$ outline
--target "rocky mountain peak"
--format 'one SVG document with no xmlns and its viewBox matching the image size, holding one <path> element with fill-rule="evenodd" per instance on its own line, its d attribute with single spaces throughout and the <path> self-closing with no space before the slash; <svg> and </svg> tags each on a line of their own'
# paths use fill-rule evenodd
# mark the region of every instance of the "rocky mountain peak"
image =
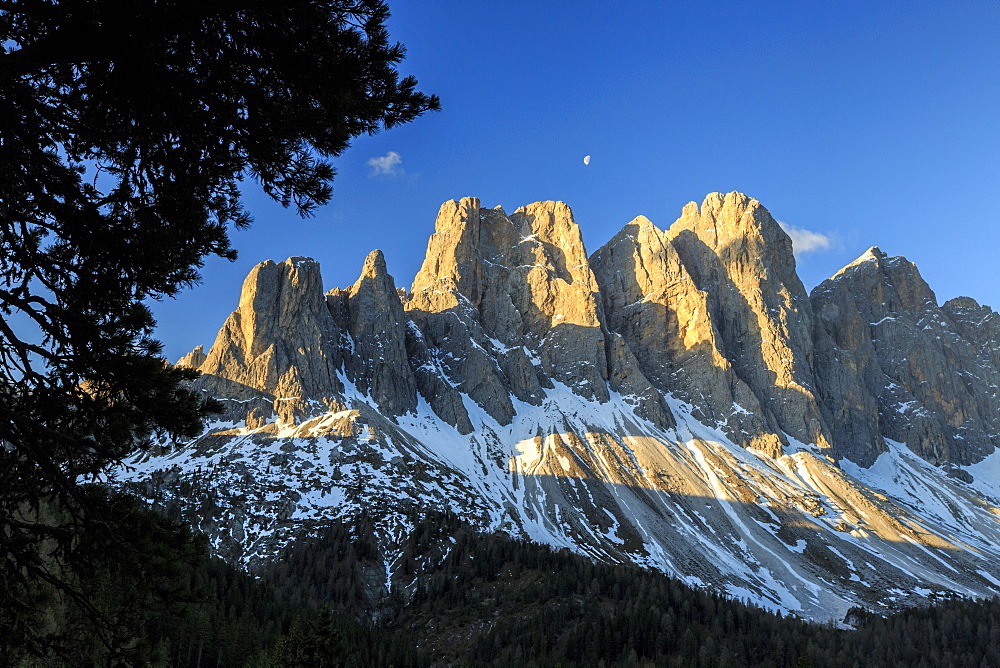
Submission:
<svg viewBox="0 0 1000 668">
<path fill-rule="evenodd" d="M 877 267 L 881 267 L 884 262 L 888 257 L 878 246 L 872 246 L 856 259 L 846 265 L 835 273 L 833 279 L 856 267 L 861 266 L 869 262 L 873 262 Z"/>
<path fill-rule="evenodd" d="M 990 362 L 993 367 L 1000 369 L 1000 315 L 988 306 L 980 305 L 976 300 L 969 297 L 956 297 L 942 304 L 942 310 L 948 317 L 962 336 L 974 344 Z"/>
<path fill-rule="evenodd" d="M 708 194 L 700 208 L 688 204 L 666 234 L 695 287 L 707 295 L 706 311 L 699 329 L 706 332 L 710 322 L 716 333 L 717 356 L 727 359 L 733 375 L 725 383 L 734 399 L 724 398 L 729 405 L 737 404 L 756 416 L 757 424 L 750 427 L 740 424 L 730 425 L 739 432 L 754 433 L 754 446 L 774 453 L 787 443 L 786 434 L 800 441 L 829 447 L 831 442 L 817 403 L 812 366 L 812 313 L 806 292 L 796 272 L 791 240 L 770 213 L 756 200 L 738 192 Z"/>
<path fill-rule="evenodd" d="M 572 210 L 566 203 L 561 201 L 548 200 L 536 202 L 517 208 L 511 216 L 516 216 L 527 223 L 527 227 L 521 231 L 539 235 L 547 241 L 552 242 L 559 236 L 568 233 L 576 239 L 575 231 L 579 230 L 574 220 Z"/>
<path fill-rule="evenodd" d="M 607 360 L 596 283 L 588 262 L 582 236 L 569 207 L 561 202 L 539 202 L 519 208 L 508 217 L 502 208 L 478 208 L 479 200 L 468 198 L 443 204 L 422 267 L 415 280 L 405 308 L 421 333 L 428 355 L 437 356 L 442 374 L 504 425 L 516 414 L 510 396 L 535 404 L 555 379 L 591 396 L 607 400 Z"/>
<path fill-rule="evenodd" d="M 319 264 L 311 258 L 291 257 L 279 264 L 269 260 L 255 266 L 244 281 L 241 292 L 238 309 L 244 342 L 249 346 L 247 352 L 253 356 L 261 354 L 273 341 L 277 328 L 292 324 L 300 312 L 314 315 L 322 310 L 322 281 Z"/>
<path fill-rule="evenodd" d="M 656 230 L 658 232 L 662 234 L 662 231 L 651 221 L 645 215 L 638 215 L 623 228 L 623 230 L 627 228 L 631 230 L 638 231 Z"/>
<path fill-rule="evenodd" d="M 511 221 L 519 230 L 522 236 L 521 243 L 531 248 L 535 259 L 554 272 L 556 276 L 570 283 L 580 279 L 592 285 L 592 278 L 580 229 L 573 217 L 571 209 L 562 201 L 543 201 L 518 208 L 510 217 Z"/>
<path fill-rule="evenodd" d="M 219 396 L 239 400 L 259 397 L 266 403 L 274 402 L 264 412 L 274 411 L 287 422 L 293 422 L 313 410 L 310 400 L 328 404 L 342 389 L 336 373 L 341 355 L 336 345 L 336 327 L 324 299 L 319 264 L 310 258 L 292 257 L 281 263 L 268 260 L 255 266 L 244 281 L 237 310 L 227 319 L 200 369 L 204 375 L 200 381 Z"/>
<path fill-rule="evenodd" d="M 395 417 L 415 410 L 417 403 L 417 384 L 410 367 L 406 344 L 408 321 L 393 278 L 388 272 L 383 254 L 380 250 L 374 250 L 365 258 L 359 278 L 349 289 L 328 292 L 328 304 L 341 329 L 350 336 L 353 354 L 344 357 L 344 367 L 348 378 L 361 393 L 369 395 L 382 413 L 388 416 Z"/>
<path fill-rule="evenodd" d="M 769 246 L 768 256 L 779 254 L 790 255 L 791 242 L 787 235 L 770 213 L 759 201 L 736 191 L 725 194 L 716 192 L 707 195 L 699 209 L 693 202 L 685 206 L 680 217 L 670 228 L 671 235 L 675 236 L 685 230 L 691 230 L 710 248 L 721 254 L 727 253 L 732 246 L 736 251 L 755 250 L 746 244 L 756 242 Z"/>
<path fill-rule="evenodd" d="M 858 283 L 859 289 L 871 292 L 878 302 L 892 303 L 892 307 L 912 311 L 937 308 L 937 300 L 929 285 L 925 282 L 915 264 L 901 256 L 890 256 L 874 245 L 858 258 L 844 267 L 833 276 L 831 280 Z M 815 289 L 823 288 L 825 282 Z"/>
<path fill-rule="evenodd" d="M 888 255 L 881 250 L 878 246 L 873 246 L 868 249 L 857 259 L 847 266 L 852 266 L 866 261 L 873 260 L 880 262 L 888 258 Z"/>
<path fill-rule="evenodd" d="M 411 290 L 414 294 L 429 288 L 435 289 L 438 284 L 453 286 L 462 294 L 471 295 L 478 293 L 479 278 L 478 255 L 477 249 L 480 243 L 480 204 L 478 198 L 467 197 L 459 200 L 450 200 L 441 205 L 435 223 L 435 232 L 430 237 L 424 261 L 412 284 Z"/>
<path fill-rule="evenodd" d="M 382 282 L 389 278 L 383 251 L 376 249 L 369 253 L 364 262 L 362 268 L 359 278 L 351 289 L 356 291 L 360 283 L 366 279 L 370 279 Z M 396 290 L 393 284 L 391 289 Z"/>
<path fill-rule="evenodd" d="M 257 395 L 288 422 L 338 398 L 341 374 L 389 419 L 415 411 L 419 395 L 464 434 L 475 429 L 465 404 L 469 399 L 504 426 L 517 415 L 516 401 L 538 406 L 559 382 L 586 399 L 607 402 L 614 391 L 631 398 L 637 414 L 663 427 L 674 423 L 663 397 L 684 399 L 699 420 L 721 427 L 735 443 L 777 456 L 793 441 L 818 445 L 831 454 L 867 464 L 886 449 L 884 438 L 910 443 L 930 461 L 971 461 L 992 447 L 990 438 L 968 439 L 967 433 L 994 434 L 988 401 L 966 406 L 960 385 L 944 387 L 927 373 L 946 374 L 944 360 L 964 359 L 981 369 L 995 369 L 1000 361 L 1000 316 L 972 300 L 956 299 L 941 307 L 913 264 L 872 247 L 807 298 L 795 271 L 790 240 L 765 207 L 751 197 L 735 192 L 709 194 L 700 205 L 690 202 L 666 232 L 642 215 L 634 218 L 589 259 L 571 208 L 561 201 L 542 201 L 520 207 L 508 216 L 502 207 L 483 208 L 476 197 L 449 201 L 440 207 L 425 259 L 408 297 L 397 288 L 380 250 L 368 255 L 355 284 L 323 295 L 318 264 L 302 256 L 256 266 L 245 281 L 238 306 L 210 351 L 195 350 L 179 362 L 203 370 L 219 392 L 241 400 Z M 923 405 L 921 416 L 900 419 L 900 406 Z M 949 413 L 960 416 L 944 427 L 923 415 Z"/>
<path fill-rule="evenodd" d="M 960 296 L 948 300 L 943 306 L 954 312 L 962 312 L 971 313 L 980 312 L 984 307 L 980 305 L 978 301 L 973 298 L 965 296 Z"/>
<path fill-rule="evenodd" d="M 197 369 L 206 361 L 207 355 L 205 354 L 203 345 L 198 345 L 190 352 L 185 355 L 176 362 L 176 366 Z"/>
<path fill-rule="evenodd" d="M 453 295 L 437 298 L 449 302 L 459 295 L 473 305 L 479 304 L 485 290 L 483 279 L 484 263 L 503 263 L 521 236 L 501 207 L 490 209 L 481 208 L 478 198 L 468 197 L 445 202 L 440 208 L 435 225 L 435 232 L 429 239 L 424 261 L 412 284 L 411 294 L 450 293 L 454 291 Z M 435 308 L 444 308 L 444 301 Z"/>
<path fill-rule="evenodd" d="M 883 438 L 904 442 L 928 461 L 968 463 L 979 459 L 1000 443 L 1000 421 L 996 416 L 1000 406 L 996 394 L 972 389 L 1000 387 L 1000 354 L 1000 346 L 990 345 L 986 326 L 990 313 L 971 314 L 972 301 L 958 301 L 939 308 L 935 295 L 912 262 L 901 256 L 891 257 L 874 247 L 829 279 L 815 288 L 811 295 L 816 321 L 817 372 L 828 395 L 830 419 L 851 459 L 868 465 L 884 449 Z M 969 318 L 978 323 L 970 327 Z"/>
</svg>

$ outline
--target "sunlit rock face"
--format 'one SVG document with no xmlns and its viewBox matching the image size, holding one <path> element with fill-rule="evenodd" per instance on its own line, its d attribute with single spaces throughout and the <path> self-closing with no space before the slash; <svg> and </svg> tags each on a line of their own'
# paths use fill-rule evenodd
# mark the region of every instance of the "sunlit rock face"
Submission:
<svg viewBox="0 0 1000 668">
<path fill-rule="evenodd" d="M 524 536 L 611 562 L 631 561 L 674 574 L 689 583 L 825 622 L 856 605 L 886 609 L 952 595 L 1000 594 L 1000 455 L 994 453 L 999 433 L 1000 315 L 964 297 L 940 305 L 911 263 L 873 249 L 807 295 L 795 271 L 790 239 L 760 202 L 739 193 L 714 194 L 684 207 L 680 218 L 665 230 L 640 215 L 589 257 L 570 207 L 560 202 L 538 202 L 508 213 L 468 197 L 441 205 L 422 266 L 408 292 L 397 287 L 379 250 L 368 255 L 353 286 L 323 290 L 318 264 L 304 257 L 260 264 L 248 275 L 239 302 L 207 354 L 199 347 L 178 363 L 204 372 L 194 386 L 222 400 L 227 410 L 203 435 L 180 447 L 137 456 L 120 478 L 135 482 L 149 498 L 175 504 L 210 537 L 217 553 L 252 566 L 272 558 L 280 547 L 331 518 L 373 517 L 377 519 L 389 582 L 404 588 L 416 585 L 399 573 L 394 553 L 410 526 L 413 509 L 449 509 L 479 528 Z"/>
<path fill-rule="evenodd" d="M 660 424 L 671 423 L 669 410 L 637 367 L 630 352 L 615 342 L 608 342 L 597 282 L 589 264 L 580 231 L 568 206 L 561 202 L 541 202 L 517 209 L 509 218 L 501 208 L 481 209 L 476 198 L 447 202 L 441 207 L 423 266 L 414 280 L 406 307 L 423 340 L 432 350 L 442 372 L 465 394 L 501 424 L 509 424 L 516 412 L 512 400 L 538 405 L 555 381 L 570 387 L 579 396 L 605 404 L 612 390 L 632 395 L 640 413 Z"/>
<path fill-rule="evenodd" d="M 261 426 L 277 416 L 290 422 L 321 408 L 332 405 L 343 392 L 337 369 L 341 366 L 341 351 L 337 344 L 337 328 L 325 304 L 319 265 L 310 258 L 294 257 L 280 263 L 264 262 L 254 267 L 244 282 L 237 307 L 223 325 L 207 356 L 197 368 L 204 374 L 197 382 L 199 387 L 226 401 L 228 417 L 244 417 L 250 425 Z"/>
<path fill-rule="evenodd" d="M 661 231 L 643 216 L 635 219 L 591 258 L 597 272 L 611 328 L 624 336 L 640 361 L 641 367 L 660 389 L 692 403 L 700 420 L 725 426 L 726 434 L 742 445 L 777 455 L 788 442 L 786 436 L 827 449 L 831 443 L 815 398 L 812 370 L 811 307 L 795 271 L 790 239 L 759 202 L 738 193 L 712 193 L 700 207 L 691 202 L 667 232 Z"/>
<path fill-rule="evenodd" d="M 758 201 L 739 193 L 713 194 L 706 197 L 699 210 L 690 203 L 669 231 L 670 238 L 698 287 L 707 293 L 710 311 L 724 350 L 737 377 L 747 384 L 758 400 L 760 408 L 755 412 L 765 419 L 779 437 L 784 433 L 802 442 L 829 448 L 831 441 L 816 401 L 812 362 L 812 310 L 804 288 L 796 273 L 791 241 L 771 215 Z"/>
</svg>

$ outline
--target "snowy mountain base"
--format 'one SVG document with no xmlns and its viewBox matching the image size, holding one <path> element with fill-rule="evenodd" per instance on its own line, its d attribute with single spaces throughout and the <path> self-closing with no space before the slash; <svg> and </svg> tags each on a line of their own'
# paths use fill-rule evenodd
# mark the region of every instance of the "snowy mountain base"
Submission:
<svg viewBox="0 0 1000 668">
<path fill-rule="evenodd" d="M 550 391 L 542 406 L 517 405 L 517 419 L 504 427 L 471 402 L 466 403 L 477 429 L 465 436 L 439 418 L 424 403 L 394 424 L 366 407 L 371 398 L 354 395 L 355 409 L 324 413 L 297 425 L 274 423 L 255 429 L 220 423 L 176 450 L 136 457 L 117 479 L 141 484 L 151 499 L 175 499 L 208 534 L 217 553 L 251 566 L 276 554 L 285 544 L 327 520 L 353 517 L 363 509 L 375 517 L 387 555 L 407 532 L 407 509 L 450 509 L 481 530 L 506 532 L 612 563 L 631 561 L 672 574 L 692 586 L 710 588 L 764 607 L 820 620 L 839 619 L 853 605 L 890 609 L 944 597 L 994 595 L 1000 587 L 1000 514 L 995 489 L 949 476 L 897 445 L 868 470 L 846 462 L 840 470 L 814 448 L 799 444 L 777 459 L 736 446 L 718 430 L 699 424 L 681 402 L 670 402 L 679 426 L 667 431 L 634 416 L 631 398 L 617 395 L 605 404 L 587 401 L 563 387 Z M 979 469 L 1000 466 L 1000 453 L 971 468 L 975 480 L 988 479 Z"/>
</svg>

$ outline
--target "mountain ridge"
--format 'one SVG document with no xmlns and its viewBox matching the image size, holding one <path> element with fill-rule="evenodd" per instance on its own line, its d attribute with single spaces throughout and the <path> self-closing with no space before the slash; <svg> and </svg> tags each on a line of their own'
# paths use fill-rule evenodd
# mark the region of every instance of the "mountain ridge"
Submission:
<svg viewBox="0 0 1000 668">
<path fill-rule="evenodd" d="M 1000 593 L 1000 535 L 997 476 L 986 474 L 1000 440 L 1000 317 L 971 299 L 959 298 L 940 305 L 913 265 L 873 248 L 808 294 L 795 272 L 791 240 L 760 202 L 739 193 L 710 193 L 701 204 L 689 203 L 666 231 L 639 216 L 589 257 L 571 210 L 563 202 L 540 202 L 506 213 L 469 197 L 442 204 L 424 263 L 407 292 L 397 288 L 379 251 L 370 253 L 354 286 L 323 292 L 318 264 L 304 257 L 259 264 L 246 279 L 239 303 L 207 355 L 197 349 L 179 362 L 204 372 L 194 386 L 222 400 L 227 410 L 202 436 L 172 452 L 168 446 L 132 461 L 127 478 L 185 502 L 223 555 L 249 563 L 259 562 L 318 521 L 376 507 L 383 517 L 382 538 L 389 547 L 408 531 L 399 507 L 447 507 L 479 526 L 562 546 L 604 561 L 632 561 L 780 610 L 821 618 L 856 604 L 891 607 L 906 598 Z M 200 517 L 178 485 L 211 471 L 203 486 L 223 502 Z"/>
</svg>

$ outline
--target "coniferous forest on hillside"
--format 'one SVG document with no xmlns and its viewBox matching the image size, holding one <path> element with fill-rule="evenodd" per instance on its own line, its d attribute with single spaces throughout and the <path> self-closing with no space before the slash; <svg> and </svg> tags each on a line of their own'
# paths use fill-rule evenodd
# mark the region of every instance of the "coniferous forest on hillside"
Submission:
<svg viewBox="0 0 1000 668">
<path fill-rule="evenodd" d="M 954 600 L 884 618 L 858 610 L 859 629 L 847 630 L 786 617 L 689 587 L 675 579 L 631 565 L 601 565 L 581 556 L 505 536 L 476 533 L 451 514 L 436 513 L 413 518 L 416 527 L 396 557 L 392 591 L 385 589 L 385 573 L 374 521 L 364 516 L 351 524 L 333 523 L 296 542 L 254 576 L 206 555 L 203 541 L 194 541 L 198 553 L 161 585 L 173 587 L 178 605 L 133 607 L 136 635 L 124 656 L 136 663 L 170 666 L 572 666 L 967 666 L 975 668 L 1000 665 L 1000 600 Z M 99 643 L 84 642 L 85 627 L 74 625 L 72 606 L 66 616 L 66 643 L 78 649 L 70 664 L 103 664 L 107 659 Z M 100 606 L 103 596 L 112 602 L 133 593 L 111 574 L 105 574 L 91 591 Z"/>
</svg>

